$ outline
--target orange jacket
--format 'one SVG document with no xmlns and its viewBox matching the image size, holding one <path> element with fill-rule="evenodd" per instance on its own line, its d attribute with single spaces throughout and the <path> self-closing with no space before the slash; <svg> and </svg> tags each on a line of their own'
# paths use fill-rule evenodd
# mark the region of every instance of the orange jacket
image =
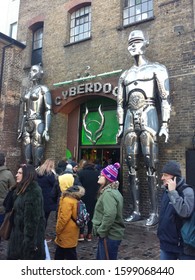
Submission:
<svg viewBox="0 0 195 280">
<path fill-rule="evenodd" d="M 58 214 L 56 228 L 56 238 L 55 240 L 56 244 L 63 248 L 69 248 L 76 247 L 78 243 L 79 232 L 79 228 L 76 224 L 71 217 L 72 216 L 76 221 L 77 215 L 77 204 L 78 200 L 74 197 L 68 196 L 63 197 L 63 195 L 60 199 Z"/>
</svg>

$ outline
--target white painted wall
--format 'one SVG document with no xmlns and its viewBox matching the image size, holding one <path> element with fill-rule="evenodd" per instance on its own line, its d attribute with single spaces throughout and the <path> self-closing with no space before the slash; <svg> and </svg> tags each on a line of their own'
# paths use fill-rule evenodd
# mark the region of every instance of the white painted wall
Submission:
<svg viewBox="0 0 195 280">
<path fill-rule="evenodd" d="M 10 36 L 10 27 L 12 23 L 18 22 L 18 16 L 19 10 L 20 0 L 0 0 L 0 32 L 5 34 L 8 36 Z M 17 39 L 17 27 L 15 32 L 12 37 L 15 39 Z"/>
</svg>

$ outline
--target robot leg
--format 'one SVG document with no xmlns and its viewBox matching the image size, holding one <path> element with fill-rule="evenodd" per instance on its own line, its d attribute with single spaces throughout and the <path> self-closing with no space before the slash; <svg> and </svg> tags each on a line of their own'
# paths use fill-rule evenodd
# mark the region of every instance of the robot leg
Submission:
<svg viewBox="0 0 195 280">
<path fill-rule="evenodd" d="M 147 169 L 148 187 L 150 198 L 150 213 L 149 217 L 146 221 L 146 225 L 149 226 L 154 225 L 159 222 L 158 221 L 158 199 L 157 192 L 156 171 L 156 167 L 158 150 L 158 146 L 156 142 L 155 141 L 156 139 L 148 132 L 144 131 L 141 135 L 140 138 L 141 140 L 142 150 L 144 157 L 145 164 Z"/>
<path fill-rule="evenodd" d="M 26 144 L 25 145 L 25 149 L 24 147 L 25 151 L 25 155 L 26 163 L 28 164 L 32 164 L 33 160 L 32 159 L 32 147 L 30 143 Z"/>
<path fill-rule="evenodd" d="M 37 146 L 35 147 L 34 148 L 33 154 L 34 158 L 34 164 L 35 168 L 36 168 L 41 165 L 41 164 L 43 157 L 44 151 L 44 147 L 42 146 Z"/>
<path fill-rule="evenodd" d="M 133 211 L 131 215 L 129 217 L 124 220 L 128 222 L 133 222 L 137 221 L 141 219 L 140 208 L 140 194 L 139 185 L 139 181 L 137 177 L 135 155 L 129 155 L 126 160 L 129 170 L 129 181 L 131 193 L 133 201 Z"/>
<path fill-rule="evenodd" d="M 149 217 L 146 221 L 146 226 L 150 226 L 154 225 L 158 223 L 158 202 L 157 189 L 156 174 L 154 173 L 153 175 L 149 175 L 148 173 L 148 186 L 150 198 L 150 213 Z"/>
<path fill-rule="evenodd" d="M 30 134 L 25 131 L 23 137 L 23 143 L 24 149 L 25 159 L 27 164 L 31 164 L 33 163 L 32 152 L 32 146 L 31 141 Z"/>
</svg>

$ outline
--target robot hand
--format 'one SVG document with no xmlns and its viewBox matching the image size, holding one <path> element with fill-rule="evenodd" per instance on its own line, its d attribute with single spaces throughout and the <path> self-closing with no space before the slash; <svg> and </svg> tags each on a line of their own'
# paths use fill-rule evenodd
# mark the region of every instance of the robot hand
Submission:
<svg viewBox="0 0 195 280">
<path fill-rule="evenodd" d="M 18 133 L 17 141 L 20 142 L 21 142 L 23 133 L 24 132 L 18 131 L 19 135 Z"/>
<path fill-rule="evenodd" d="M 45 131 L 43 132 L 42 137 L 44 137 L 46 141 L 49 141 L 49 135 L 47 130 L 43 130 Z"/>
<path fill-rule="evenodd" d="M 123 134 L 123 127 L 124 126 L 120 125 L 118 131 L 116 135 L 116 142 L 118 143 L 120 138 L 122 138 Z"/>
<path fill-rule="evenodd" d="M 168 127 L 166 127 L 162 125 L 161 130 L 160 128 L 159 136 L 160 136 L 164 135 L 165 137 L 165 143 L 169 142 L 168 141 L 169 135 Z"/>
</svg>

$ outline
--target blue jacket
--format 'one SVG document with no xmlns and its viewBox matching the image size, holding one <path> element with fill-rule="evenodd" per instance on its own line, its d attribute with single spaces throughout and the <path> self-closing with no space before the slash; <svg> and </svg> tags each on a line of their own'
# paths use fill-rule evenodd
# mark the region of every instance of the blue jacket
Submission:
<svg viewBox="0 0 195 280">
<path fill-rule="evenodd" d="M 172 191 L 165 190 L 162 196 L 161 203 L 161 207 L 159 219 L 159 223 L 157 233 L 158 237 L 160 241 L 160 248 L 165 251 L 170 252 L 174 252 L 176 253 L 183 252 L 183 244 L 180 231 L 184 219 L 190 216 L 194 208 L 194 192 L 191 187 L 187 187 L 181 190 L 183 185 L 185 184 L 185 180 L 181 177 L 177 177 L 177 185 L 176 190 Z"/>
</svg>

